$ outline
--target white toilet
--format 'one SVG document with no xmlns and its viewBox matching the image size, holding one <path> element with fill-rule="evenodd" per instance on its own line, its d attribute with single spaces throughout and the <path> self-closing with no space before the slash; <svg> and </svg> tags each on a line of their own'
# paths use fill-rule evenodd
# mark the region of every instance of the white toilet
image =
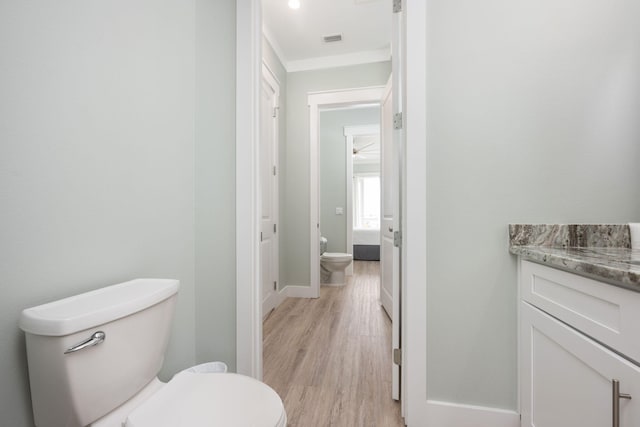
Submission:
<svg viewBox="0 0 640 427">
<path fill-rule="evenodd" d="M 33 410 L 36 427 L 204 427 L 225 426 L 285 427 L 287 418 L 281 398 L 269 386 L 252 378 L 236 374 L 179 372 L 166 384 L 159 381 L 156 376 L 162 365 L 167 344 L 179 285 L 177 280 L 155 279 L 138 279 L 24 310 L 20 320 L 20 328 L 25 331 Z"/>
<path fill-rule="evenodd" d="M 337 286 L 343 285 L 346 283 L 345 276 L 345 271 L 352 261 L 352 255 L 347 253 L 336 253 L 326 252 L 327 243 L 327 239 L 321 236 L 321 255 L 320 259 L 321 271 L 321 283 L 323 284 Z"/>
</svg>

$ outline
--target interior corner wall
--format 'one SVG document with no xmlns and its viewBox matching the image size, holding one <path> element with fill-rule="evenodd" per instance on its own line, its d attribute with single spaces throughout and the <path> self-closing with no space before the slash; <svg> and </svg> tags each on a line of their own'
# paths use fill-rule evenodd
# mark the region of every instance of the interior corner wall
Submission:
<svg viewBox="0 0 640 427">
<path fill-rule="evenodd" d="M 287 227 L 283 226 L 285 214 L 287 195 L 285 190 L 287 172 L 286 157 L 286 144 L 287 128 L 286 124 L 287 114 L 287 72 L 280 59 L 273 48 L 265 37 L 263 37 L 262 50 L 263 60 L 278 82 L 280 90 L 278 116 L 278 157 L 279 168 L 278 172 L 279 222 L 278 226 L 279 232 L 279 254 L 284 254 L 286 238 Z M 279 256 L 279 271 L 281 276 L 287 267 L 285 256 Z M 281 277 L 278 279 L 278 289 L 282 289 L 285 285 Z"/>
<path fill-rule="evenodd" d="M 344 126 L 380 125 L 380 106 L 369 106 L 364 107 L 336 110 L 321 111 L 319 123 L 320 131 L 319 137 L 320 165 L 320 223 L 321 235 L 328 239 L 327 252 L 347 253 L 347 197 L 346 190 L 347 180 L 352 178 L 347 175 L 346 141 L 344 133 Z M 343 214 L 336 214 L 336 210 L 340 206 L 343 210 Z"/>
<path fill-rule="evenodd" d="M 380 62 L 353 66 L 288 73 L 287 80 L 286 159 L 286 177 L 284 190 L 286 194 L 285 207 L 281 212 L 281 223 L 285 229 L 284 250 L 281 254 L 285 268 L 281 272 L 281 279 L 285 285 L 310 286 L 310 240 L 309 190 L 310 186 L 309 163 L 309 122 L 308 93 L 313 92 L 385 85 L 391 72 L 391 62 Z"/>
<path fill-rule="evenodd" d="M 196 359 L 198 363 L 213 361 L 224 361 L 233 372 L 236 366 L 236 315 L 235 184 L 235 152 L 236 4 L 235 0 L 195 0 L 196 14 L 196 55 L 195 176 L 195 269 Z"/>
<path fill-rule="evenodd" d="M 640 48 L 640 3 L 633 0 L 606 2 L 591 0 L 543 0 L 526 4 L 502 0 L 477 1 L 473 0 L 449 1 L 439 0 L 428 3 L 427 34 L 427 249 L 427 303 L 428 393 L 430 399 L 516 410 L 517 402 L 517 319 L 516 260 L 508 251 L 507 223 L 622 223 L 640 220 L 640 199 L 637 195 L 640 178 Z"/>
<path fill-rule="evenodd" d="M 194 273 L 194 2 L 181 0 L 88 2 L 35 0 L 0 2 L 0 133 L 0 287 L 0 426 L 24 427 L 33 426 L 26 361 L 24 335 L 17 326 L 22 309 L 137 277 L 176 278 L 181 284 L 172 334 L 162 374 L 163 379 L 195 362 Z"/>
</svg>

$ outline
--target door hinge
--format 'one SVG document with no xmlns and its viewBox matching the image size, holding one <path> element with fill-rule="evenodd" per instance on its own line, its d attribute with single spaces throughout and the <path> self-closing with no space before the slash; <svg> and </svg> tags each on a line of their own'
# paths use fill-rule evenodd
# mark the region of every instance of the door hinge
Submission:
<svg viewBox="0 0 640 427">
<path fill-rule="evenodd" d="M 402 0 L 393 0 L 393 13 L 398 13 L 402 11 Z"/>
<path fill-rule="evenodd" d="M 273 290 L 276 291 L 277 289 L 277 281 L 274 281 L 273 284 Z"/>
<path fill-rule="evenodd" d="M 402 364 L 402 349 L 398 348 L 394 348 L 396 349 L 393 349 L 393 363 L 396 365 L 401 366 Z"/>
<path fill-rule="evenodd" d="M 393 125 L 394 129 L 398 130 L 399 129 L 403 129 L 403 113 L 401 112 L 397 113 L 395 113 L 393 117 Z"/>
<path fill-rule="evenodd" d="M 275 176 L 277 173 L 277 168 L 274 164 L 273 169 L 273 175 Z"/>
<path fill-rule="evenodd" d="M 275 223 L 273 225 L 273 232 L 276 233 L 277 227 Z"/>
<path fill-rule="evenodd" d="M 272 117 L 275 118 L 277 117 L 277 112 L 279 108 L 280 107 L 275 107 L 273 108 Z"/>
<path fill-rule="evenodd" d="M 263 239 L 263 234 L 264 233 L 260 232 L 260 240 L 262 243 Z"/>
<path fill-rule="evenodd" d="M 402 245 L 402 232 L 399 230 L 396 231 L 395 230 L 393 235 L 394 241 L 394 246 L 397 247 L 401 247 Z"/>
</svg>

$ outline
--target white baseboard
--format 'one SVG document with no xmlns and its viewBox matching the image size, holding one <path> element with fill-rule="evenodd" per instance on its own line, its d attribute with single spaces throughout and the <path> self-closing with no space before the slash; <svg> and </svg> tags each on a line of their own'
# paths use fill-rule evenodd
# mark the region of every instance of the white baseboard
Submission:
<svg viewBox="0 0 640 427">
<path fill-rule="evenodd" d="M 298 298 L 315 298 L 311 286 L 295 286 L 289 285 L 285 287 L 279 292 L 283 295 L 283 298 L 289 297 Z"/>
<path fill-rule="evenodd" d="M 520 415 L 514 411 L 505 410 L 486 407 L 459 404 L 429 400 L 427 402 L 427 412 L 428 421 L 426 425 L 430 427 L 520 427 Z"/>
</svg>

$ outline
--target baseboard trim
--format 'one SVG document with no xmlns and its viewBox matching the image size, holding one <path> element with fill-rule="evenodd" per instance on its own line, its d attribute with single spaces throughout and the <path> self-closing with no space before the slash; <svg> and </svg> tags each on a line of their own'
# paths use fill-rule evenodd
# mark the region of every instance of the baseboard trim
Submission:
<svg viewBox="0 0 640 427">
<path fill-rule="evenodd" d="M 427 405 L 428 426 L 433 427 L 520 427 L 520 415 L 514 411 L 478 406 L 458 404 L 447 402 L 428 400 Z"/>
<path fill-rule="evenodd" d="M 284 288 L 280 291 L 284 298 L 288 297 L 299 298 L 315 298 L 313 290 L 310 286 L 295 286 L 289 285 Z"/>
</svg>

